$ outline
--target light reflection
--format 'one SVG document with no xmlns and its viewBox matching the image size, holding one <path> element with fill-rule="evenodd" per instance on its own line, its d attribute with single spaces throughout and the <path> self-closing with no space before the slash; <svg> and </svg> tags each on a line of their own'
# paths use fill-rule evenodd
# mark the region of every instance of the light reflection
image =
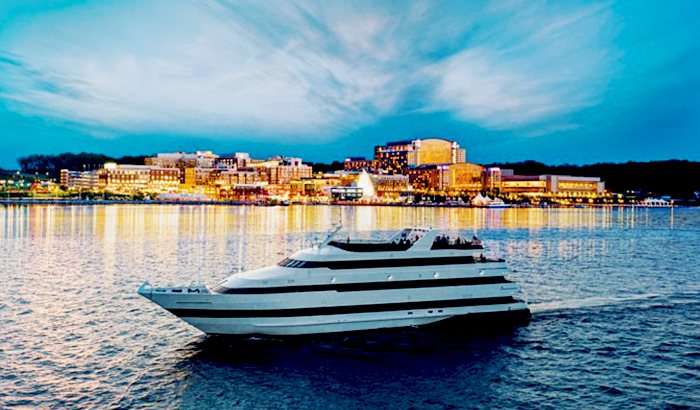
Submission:
<svg viewBox="0 0 700 410">
<path fill-rule="evenodd" d="M 694 223 L 681 211 L 608 208 L 594 209 L 501 209 L 311 206 L 270 207 L 116 205 L 84 206 L 0 206 L 0 271 L 4 280 L 0 293 L 0 301 L 7 305 L 0 313 L 22 323 L 21 331 L 37 335 L 33 338 L 20 338 L 33 344 L 28 349 L 37 359 L 27 366 L 41 383 L 69 393 L 93 388 L 106 380 L 86 380 L 63 385 L 40 362 L 48 357 L 57 364 L 72 363 L 80 367 L 93 366 L 93 357 L 115 337 L 123 337 L 114 345 L 127 346 L 134 330 L 141 331 L 151 316 L 131 312 L 126 316 L 137 323 L 122 336 L 113 330 L 110 315 L 94 316 L 95 312 L 113 309 L 138 309 L 133 290 L 146 278 L 158 284 L 199 282 L 213 283 L 236 271 L 268 265 L 322 237 L 335 224 L 342 221 L 343 229 L 358 237 L 369 236 L 376 230 L 391 231 L 414 225 L 431 226 L 461 233 L 479 232 L 494 253 L 516 263 L 523 274 L 517 281 L 523 285 L 526 295 L 537 294 L 540 300 L 554 300 L 562 295 L 586 296 L 590 286 L 608 286 L 613 276 L 631 262 L 637 266 L 657 266 L 658 256 L 643 246 L 638 254 L 620 255 L 651 236 L 628 237 L 625 229 L 601 236 L 600 229 L 621 228 L 674 229 L 660 240 L 672 245 L 682 228 Z M 598 272 L 602 259 L 608 256 L 607 263 L 620 263 L 617 267 Z M 635 290 L 635 283 L 624 281 L 615 290 Z M 571 273 L 587 269 L 584 279 L 573 281 Z M 592 280 L 603 274 L 607 276 L 595 284 Z M 555 269 L 567 272 L 553 275 Z"/>
</svg>

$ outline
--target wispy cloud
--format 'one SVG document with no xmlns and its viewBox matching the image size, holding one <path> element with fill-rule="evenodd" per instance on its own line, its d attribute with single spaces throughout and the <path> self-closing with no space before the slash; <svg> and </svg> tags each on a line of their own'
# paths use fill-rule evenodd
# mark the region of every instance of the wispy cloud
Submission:
<svg viewBox="0 0 700 410">
<path fill-rule="evenodd" d="M 34 16 L 0 30 L 0 98 L 17 111 L 79 122 L 102 132 L 181 132 L 225 135 L 250 132 L 275 137 L 331 138 L 407 109 L 429 112 L 448 112 L 464 121 L 495 129 L 531 129 L 548 120 L 550 129 L 572 126 L 568 114 L 596 103 L 605 88 L 613 60 L 606 30 L 610 22 L 607 5 L 542 6 L 525 3 L 482 5 L 428 2 L 388 4 L 319 2 L 315 3 L 210 1 L 203 3 L 178 1 L 100 3 L 77 6 Z"/>
</svg>

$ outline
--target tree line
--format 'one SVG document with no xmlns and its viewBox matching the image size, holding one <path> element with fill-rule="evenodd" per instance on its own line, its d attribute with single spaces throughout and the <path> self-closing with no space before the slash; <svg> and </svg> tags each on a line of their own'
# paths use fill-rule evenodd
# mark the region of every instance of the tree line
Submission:
<svg viewBox="0 0 700 410">
<path fill-rule="evenodd" d="M 22 172 L 31 173 L 49 174 L 52 178 L 57 178 L 60 174 L 61 169 L 77 170 L 96 169 L 102 167 L 105 162 L 114 162 L 124 164 L 143 165 L 147 155 L 114 157 L 102 154 L 81 152 L 77 154 L 73 153 L 63 153 L 56 155 L 46 155 L 36 154 L 18 158 L 18 163 Z"/>
</svg>

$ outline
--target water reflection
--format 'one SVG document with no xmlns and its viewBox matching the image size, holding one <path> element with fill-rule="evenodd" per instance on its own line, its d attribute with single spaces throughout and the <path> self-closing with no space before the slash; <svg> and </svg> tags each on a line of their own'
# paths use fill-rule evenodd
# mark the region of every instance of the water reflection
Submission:
<svg viewBox="0 0 700 410">
<path fill-rule="evenodd" d="M 468 235 L 478 232 L 492 254 L 506 258 L 513 271 L 509 276 L 521 284 L 523 296 L 531 305 L 578 308 L 594 303 L 605 306 L 613 302 L 653 299 L 654 304 L 668 305 L 668 299 L 696 300 L 700 290 L 696 245 L 700 239 L 700 209 L 480 209 L 309 206 L 267 207 L 111 205 L 107 206 L 0 206 L 0 304 L 0 407 L 6 407 L 5 392 L 11 392 L 13 403 L 29 407 L 127 407 L 145 402 L 162 408 L 212 403 L 212 398 L 236 398 L 242 407 L 301 407 L 343 402 L 349 408 L 357 397 L 368 397 L 364 405 L 404 407 L 461 407 L 477 396 L 485 408 L 500 403 L 498 397 L 514 397 L 510 390 L 516 383 L 523 394 L 510 408 L 531 399 L 547 404 L 536 387 L 551 371 L 564 378 L 571 370 L 566 363 L 583 370 L 600 363 L 584 356 L 568 357 L 567 342 L 583 340 L 596 347 L 610 338 L 633 335 L 640 330 L 639 317 L 626 313 L 598 320 L 599 309 L 577 322 L 539 319 L 514 334 L 477 340 L 432 340 L 425 335 L 396 341 L 340 342 L 338 350 L 325 343 L 265 347 L 254 353 L 212 342 L 187 325 L 135 295 L 134 291 L 145 279 L 158 284 L 215 283 L 237 270 L 268 265 L 320 239 L 337 222 L 353 236 L 367 237 L 377 230 L 390 231 L 413 225 L 437 227 Z M 697 325 L 667 333 L 666 326 L 681 326 L 698 308 L 687 304 L 664 310 L 651 307 L 659 341 L 686 331 L 689 340 L 697 341 Z M 561 362 L 549 360 L 539 349 L 553 345 L 548 354 L 560 354 Z M 532 378 L 523 386 L 522 375 L 548 368 Z M 630 351 L 651 338 L 646 336 L 630 342 Z M 620 364 L 614 361 L 603 362 L 601 373 Z M 535 364 L 521 361 L 524 348 Z M 580 392 L 575 380 L 564 384 Z M 647 375 L 633 373 L 629 381 Z M 578 321 L 580 312 L 567 316 Z M 565 332 L 562 323 L 572 325 Z"/>
<path fill-rule="evenodd" d="M 176 366 L 186 374 L 177 406 L 194 407 L 209 392 L 233 399 L 239 405 L 255 403 L 262 407 L 319 408 L 320 404 L 332 402 L 340 408 L 381 407 L 407 408 L 424 406 L 431 401 L 440 406 L 463 406 L 466 392 L 479 392 L 485 396 L 494 388 L 493 382 L 503 378 L 503 369 L 512 358 L 511 348 L 519 343 L 520 333 L 527 330 L 510 328 L 497 330 L 475 336 L 430 332 L 413 329 L 402 331 L 378 333 L 372 336 L 326 336 L 319 340 L 310 339 L 234 341 L 227 338 L 211 338 L 194 341 L 179 353 L 183 356 Z M 434 387 L 446 382 L 453 384 L 454 392 L 450 398 Z M 414 394 L 397 395 L 396 391 L 403 391 L 408 385 Z M 265 391 L 265 403 L 260 402 L 260 389 Z M 274 381 L 274 385 L 266 385 L 267 381 Z"/>
</svg>

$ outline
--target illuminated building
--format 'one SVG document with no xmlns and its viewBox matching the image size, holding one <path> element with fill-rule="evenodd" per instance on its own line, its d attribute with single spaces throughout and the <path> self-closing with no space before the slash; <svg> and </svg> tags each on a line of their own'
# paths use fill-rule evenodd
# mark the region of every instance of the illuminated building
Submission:
<svg viewBox="0 0 700 410">
<path fill-rule="evenodd" d="M 375 146 L 375 158 L 379 168 L 386 171 L 390 174 L 403 174 L 408 167 L 408 154 L 413 148 L 412 141 L 399 141 L 397 142 L 390 142 L 383 146 Z"/>
<path fill-rule="evenodd" d="M 463 162 L 466 160 L 466 155 L 465 150 L 460 148 L 459 144 L 455 141 L 450 141 L 442 139 L 418 139 L 410 141 L 406 141 L 390 142 L 383 146 L 375 146 L 375 160 L 379 168 L 385 170 L 391 174 L 406 174 L 407 168 L 431 164 L 447 164 Z"/>
<path fill-rule="evenodd" d="M 220 156 L 216 161 L 216 166 L 222 168 L 242 168 L 248 166 L 252 161 L 248 153 L 237 152 L 232 156 Z"/>
<path fill-rule="evenodd" d="M 462 162 L 449 165 L 449 174 L 448 187 L 452 190 L 467 192 L 478 192 L 483 189 L 484 181 L 484 169 L 481 165 L 470 163 Z"/>
<path fill-rule="evenodd" d="M 378 160 L 370 160 L 363 158 L 355 157 L 345 158 L 344 165 L 344 170 L 349 171 L 359 171 L 363 170 L 372 171 L 378 169 Z"/>
<path fill-rule="evenodd" d="M 412 192 L 412 187 L 409 182 L 409 177 L 406 175 L 393 175 L 373 174 L 371 177 L 378 197 L 387 198 L 397 198 L 403 194 Z"/>
<path fill-rule="evenodd" d="M 426 164 L 444 164 L 465 162 L 466 158 L 465 150 L 460 148 L 459 144 L 455 141 L 449 141 L 442 139 L 419 139 L 412 141 L 413 149 L 409 151 L 408 162 L 408 166 L 418 166 Z"/>
<path fill-rule="evenodd" d="M 171 153 L 160 153 L 155 157 L 145 158 L 144 163 L 148 166 L 152 166 L 164 168 L 175 168 L 180 170 L 180 182 L 184 184 L 186 175 L 185 168 L 214 168 L 219 156 L 209 151 L 197 151 L 193 154 L 181 152 Z"/>
<path fill-rule="evenodd" d="M 290 183 L 290 195 L 295 196 L 324 197 L 330 193 L 330 188 L 337 186 L 341 184 L 341 177 L 331 174 L 321 177 L 302 178 L 298 180 L 295 180 Z"/>
<path fill-rule="evenodd" d="M 174 191 L 178 189 L 180 182 L 180 171 L 176 168 L 168 168 L 144 165 L 120 165 L 113 163 L 106 163 L 103 168 L 97 171 L 99 187 L 110 191 L 123 192 L 132 192 L 149 190 L 162 192 L 165 191 Z"/>
<path fill-rule="evenodd" d="M 237 170 L 230 170 L 220 171 L 217 178 L 216 183 L 225 186 L 233 186 L 243 184 L 251 185 L 253 184 L 268 183 L 263 180 L 260 174 L 253 170 L 239 169 Z"/>
<path fill-rule="evenodd" d="M 501 179 L 499 189 L 501 193 L 540 195 L 548 194 L 556 194 L 564 196 L 595 196 L 603 193 L 605 188 L 604 184 L 599 177 L 582 177 L 563 175 L 517 175 L 510 173 L 506 175 L 501 175 Z"/>
<path fill-rule="evenodd" d="M 293 180 L 298 180 L 302 178 L 309 178 L 312 174 L 312 167 L 304 164 L 300 158 L 274 157 L 262 162 L 250 165 L 254 169 L 260 173 L 265 175 L 265 179 L 272 185 L 288 185 Z"/>
<path fill-rule="evenodd" d="M 67 169 L 62 169 L 60 173 L 60 184 L 69 189 L 91 190 L 97 188 L 99 179 L 97 172 L 93 170 L 89 171 L 71 171 Z"/>
<path fill-rule="evenodd" d="M 501 189 L 501 184 L 503 176 L 508 177 L 514 175 L 513 170 L 507 169 L 502 169 L 498 167 L 492 167 L 486 169 L 485 174 L 484 189 L 488 191 L 494 192 Z"/>
<path fill-rule="evenodd" d="M 546 176 L 548 192 L 554 193 L 569 194 L 575 196 L 589 196 L 603 193 L 605 189 L 605 184 L 601 181 L 599 177 L 586 177 L 562 175 L 543 175 Z"/>
<path fill-rule="evenodd" d="M 267 187 L 263 185 L 253 184 L 252 185 L 246 184 L 239 184 L 234 186 L 222 188 L 219 190 L 218 195 L 219 199 L 230 201 L 256 201 L 261 199 L 265 199 L 268 195 Z"/>
<path fill-rule="evenodd" d="M 444 190 L 448 188 L 449 180 L 449 164 L 427 164 L 409 168 L 407 172 L 411 185 L 418 191 L 439 190 Z"/>
<path fill-rule="evenodd" d="M 484 181 L 484 168 L 480 165 L 469 163 L 458 163 L 454 164 L 427 164 L 409 168 L 407 172 L 411 184 L 417 191 L 447 191 L 472 192 L 478 192 L 483 189 Z"/>
<path fill-rule="evenodd" d="M 331 188 L 331 196 L 333 200 L 340 201 L 353 201 L 361 199 L 363 196 L 363 188 L 355 186 L 338 186 Z"/>
<path fill-rule="evenodd" d="M 185 174 L 184 183 L 187 187 L 202 186 L 211 184 L 212 182 L 216 180 L 221 172 L 221 170 L 211 168 L 189 167 L 184 170 Z"/>
</svg>

